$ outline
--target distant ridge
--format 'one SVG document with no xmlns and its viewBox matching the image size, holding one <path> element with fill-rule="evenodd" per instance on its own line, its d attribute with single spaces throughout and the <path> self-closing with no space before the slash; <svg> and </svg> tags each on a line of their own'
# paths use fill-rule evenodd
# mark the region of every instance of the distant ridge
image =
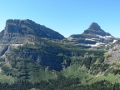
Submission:
<svg viewBox="0 0 120 90">
<path fill-rule="evenodd" d="M 85 29 L 84 32 L 81 34 L 74 35 L 74 34 L 69 37 L 68 40 L 75 43 L 89 46 L 95 46 L 104 45 L 114 42 L 115 38 L 109 33 L 108 33 L 101 29 L 101 28 L 97 23 L 93 22 L 86 31 Z"/>
</svg>

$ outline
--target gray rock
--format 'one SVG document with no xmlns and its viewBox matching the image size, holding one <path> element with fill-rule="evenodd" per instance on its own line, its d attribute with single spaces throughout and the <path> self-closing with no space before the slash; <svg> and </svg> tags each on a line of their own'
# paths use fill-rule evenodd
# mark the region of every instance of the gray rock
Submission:
<svg viewBox="0 0 120 90">
<path fill-rule="evenodd" d="M 98 24 L 94 22 L 94 23 L 91 24 L 87 30 L 86 30 L 81 34 L 71 35 L 68 39 L 69 41 L 84 45 L 95 45 L 97 43 L 101 43 L 105 45 L 105 44 L 112 43 L 113 42 L 115 38 L 110 34 L 101 29 L 101 28 Z"/>
<path fill-rule="evenodd" d="M 36 23 L 31 20 L 27 19 L 28 20 L 15 20 L 17 19 L 13 20 L 11 19 L 6 21 L 6 26 L 4 30 L 0 32 L 0 43 L 3 44 L 16 43 L 23 44 L 21 43 L 26 43 L 26 41 L 32 42 L 30 41 L 32 40 L 36 37 L 42 38 L 57 39 L 59 40 L 64 39 L 64 36 L 63 36 L 57 32 L 52 30 L 52 29 L 46 27 L 42 25 Z"/>
</svg>

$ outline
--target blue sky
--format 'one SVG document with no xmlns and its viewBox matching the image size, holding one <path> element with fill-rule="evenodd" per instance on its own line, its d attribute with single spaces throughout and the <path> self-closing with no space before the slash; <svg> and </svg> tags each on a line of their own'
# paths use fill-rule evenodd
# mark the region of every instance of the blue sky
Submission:
<svg viewBox="0 0 120 90">
<path fill-rule="evenodd" d="M 84 30 L 88 28 L 91 23 L 94 22 L 98 23 L 101 27 L 101 28 L 107 32 L 111 33 L 112 35 L 116 37 L 120 37 L 120 34 L 118 33 L 120 29 L 120 0 L 0 0 L 0 30 L 3 30 L 5 26 L 5 23 L 7 19 L 30 19 L 42 25 L 44 25 L 60 33 L 66 37 L 68 37 L 72 34 L 81 34 Z"/>
</svg>

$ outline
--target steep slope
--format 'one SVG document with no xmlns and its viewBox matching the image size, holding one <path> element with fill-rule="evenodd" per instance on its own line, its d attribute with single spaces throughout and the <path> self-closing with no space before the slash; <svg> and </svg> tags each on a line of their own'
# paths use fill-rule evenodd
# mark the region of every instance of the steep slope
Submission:
<svg viewBox="0 0 120 90">
<path fill-rule="evenodd" d="M 59 40 L 64 39 L 64 36 L 63 36 L 57 32 L 52 30 L 52 29 L 46 27 L 42 25 L 36 23 L 31 20 L 27 19 L 28 20 L 13 20 L 11 19 L 6 21 L 6 26 L 4 30 L 0 33 L 0 43 L 5 44 L 10 44 L 8 43 L 15 44 L 19 44 L 28 43 L 26 42 L 30 43 L 34 42 L 36 39 L 36 37 L 46 38 L 53 39 L 57 39 Z"/>
<path fill-rule="evenodd" d="M 101 27 L 96 23 L 92 23 L 87 30 L 86 30 L 81 34 L 75 35 L 71 35 L 68 39 L 69 41 L 74 42 L 78 44 L 81 44 L 91 46 L 106 45 L 104 44 L 112 43 L 115 39 L 112 35 L 108 33 L 101 29 Z"/>
<path fill-rule="evenodd" d="M 107 36 L 111 36 L 111 34 L 107 33 L 101 29 L 101 28 L 98 24 L 93 22 L 89 27 L 87 30 L 85 30 L 83 34 L 90 34 L 94 35 Z"/>
<path fill-rule="evenodd" d="M 120 60 L 120 40 L 117 41 L 113 44 L 109 46 L 109 49 L 107 53 L 109 56 L 109 58 L 105 59 L 105 62 L 111 64 L 118 62 L 119 64 Z"/>
</svg>

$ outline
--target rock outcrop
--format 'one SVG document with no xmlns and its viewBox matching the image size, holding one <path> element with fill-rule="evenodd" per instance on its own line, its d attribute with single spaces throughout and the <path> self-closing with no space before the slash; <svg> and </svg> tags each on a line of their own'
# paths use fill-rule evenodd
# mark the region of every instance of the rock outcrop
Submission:
<svg viewBox="0 0 120 90">
<path fill-rule="evenodd" d="M 120 40 L 119 40 L 114 43 L 115 44 L 110 45 L 110 47 L 107 53 L 105 54 L 107 54 L 107 58 L 105 59 L 105 63 L 107 63 L 112 64 L 116 62 L 120 62 Z"/>
</svg>

